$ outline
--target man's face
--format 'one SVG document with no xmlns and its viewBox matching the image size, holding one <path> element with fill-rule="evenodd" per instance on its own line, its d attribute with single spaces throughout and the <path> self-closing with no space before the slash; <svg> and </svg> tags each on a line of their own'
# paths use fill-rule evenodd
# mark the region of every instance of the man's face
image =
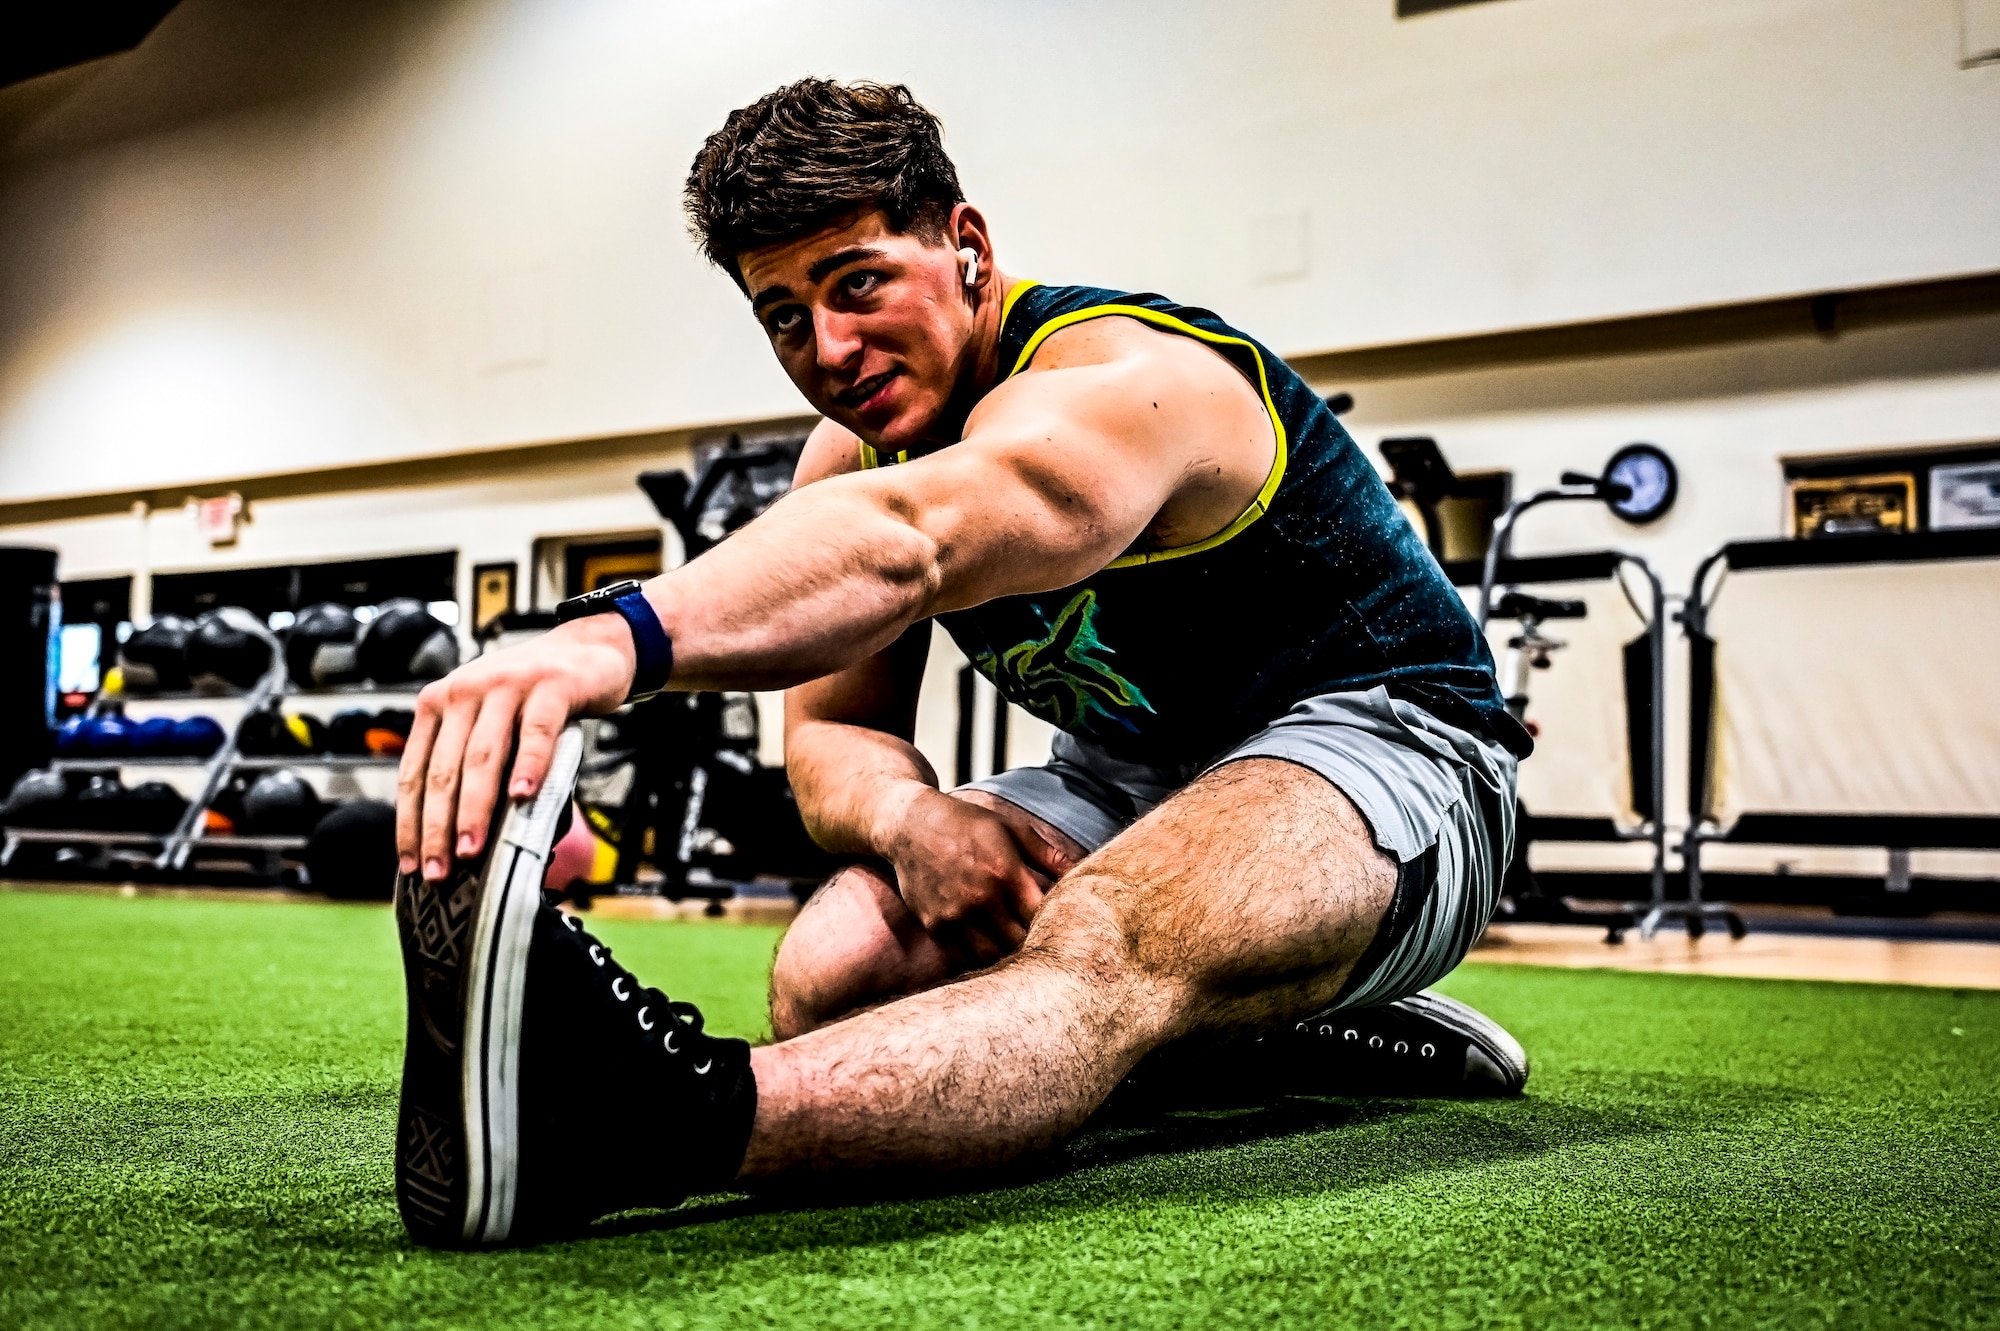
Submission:
<svg viewBox="0 0 2000 1331">
<path fill-rule="evenodd" d="M 744 253 L 737 261 L 756 314 L 788 376 L 817 410 L 877 446 L 898 450 L 920 441 L 944 412 L 967 368 L 974 329 L 973 310 L 954 248 L 890 230 L 880 211 L 871 211 L 804 238 Z"/>
</svg>

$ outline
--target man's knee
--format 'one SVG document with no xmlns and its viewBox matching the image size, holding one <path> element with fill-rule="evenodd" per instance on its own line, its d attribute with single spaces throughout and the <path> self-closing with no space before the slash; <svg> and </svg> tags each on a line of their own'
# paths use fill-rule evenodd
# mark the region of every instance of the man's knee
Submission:
<svg viewBox="0 0 2000 1331">
<path fill-rule="evenodd" d="M 1395 888 L 1397 871 L 1349 800 L 1322 777 L 1285 762 L 1238 763 L 1202 779 L 1085 861 L 1049 894 L 1024 950 L 1132 1006 L 1163 1016 L 1166 1028 L 1248 1028 L 1329 1002 L 1381 922 Z M 1259 814 L 1245 825 L 1246 806 Z"/>
<path fill-rule="evenodd" d="M 1122 877 L 1096 871 L 1087 863 L 1056 886 L 1046 898 L 1018 955 L 1020 963 L 1047 966 L 1106 995 L 1137 985 L 1171 985 L 1177 978 L 1169 969 L 1150 964 L 1141 945 L 1144 929 L 1143 912 L 1137 900 L 1142 890 Z"/>
<path fill-rule="evenodd" d="M 859 863 L 839 870 L 811 897 L 782 940 L 773 967 L 770 997 L 774 1035 L 779 1039 L 793 1038 L 872 1002 L 933 984 L 945 979 L 941 955 L 915 924 L 884 867 Z"/>
</svg>

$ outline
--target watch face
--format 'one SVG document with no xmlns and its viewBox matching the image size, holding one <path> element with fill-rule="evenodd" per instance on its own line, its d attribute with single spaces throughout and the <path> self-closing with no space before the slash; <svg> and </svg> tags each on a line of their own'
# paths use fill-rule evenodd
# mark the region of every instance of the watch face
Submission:
<svg viewBox="0 0 2000 1331">
<path fill-rule="evenodd" d="M 1672 461 L 1664 451 L 1651 444 L 1637 443 L 1621 448 L 1606 467 L 1605 479 L 1629 488 L 1630 497 L 1610 502 L 1611 510 L 1627 522 L 1644 523 L 1654 521 L 1670 509 L 1677 495 L 1677 471 Z"/>
</svg>

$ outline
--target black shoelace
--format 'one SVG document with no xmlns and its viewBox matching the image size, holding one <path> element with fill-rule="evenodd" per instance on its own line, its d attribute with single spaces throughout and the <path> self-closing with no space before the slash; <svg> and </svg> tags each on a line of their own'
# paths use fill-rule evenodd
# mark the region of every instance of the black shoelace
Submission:
<svg viewBox="0 0 2000 1331">
<path fill-rule="evenodd" d="M 606 972 L 611 992 L 622 1004 L 636 1004 L 634 1015 L 637 1025 L 649 1036 L 664 1024 L 665 1029 L 660 1038 L 665 1052 L 669 1057 L 691 1056 L 703 1042 L 704 1018 L 694 1003 L 672 1000 L 659 988 L 640 987 L 632 974 L 614 961 L 610 949 L 583 930 L 574 916 L 558 912 L 565 927 L 585 941 L 589 958 Z M 690 1065 L 694 1075 L 705 1075 L 715 1066 L 713 1053 L 704 1051 L 702 1061 Z"/>
</svg>

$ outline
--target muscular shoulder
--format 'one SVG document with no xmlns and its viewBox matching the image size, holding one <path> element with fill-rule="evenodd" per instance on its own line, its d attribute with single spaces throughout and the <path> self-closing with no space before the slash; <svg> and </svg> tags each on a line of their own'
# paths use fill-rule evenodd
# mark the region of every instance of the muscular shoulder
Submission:
<svg viewBox="0 0 2000 1331">
<path fill-rule="evenodd" d="M 1089 366 L 1116 366 L 1140 378 L 1156 376 L 1170 382 L 1190 381 L 1203 389 L 1243 381 L 1240 373 L 1222 356 L 1190 337 L 1154 328 L 1133 317 L 1109 315 L 1071 325 L 1050 335 L 1037 350 L 1033 361 L 1023 374 Z"/>
<path fill-rule="evenodd" d="M 793 485 L 800 486 L 829 477 L 860 470 L 859 439 L 855 434 L 830 420 L 822 419 L 809 435 L 802 450 Z"/>
<path fill-rule="evenodd" d="M 1189 336 L 1160 330 L 1127 316 L 1106 316 L 1074 324 L 1051 335 L 1038 350 L 1032 366 L 1005 385 L 1072 420 L 1093 422 L 1106 442 L 1118 444 L 1127 467 L 1161 471 L 1168 485 L 1137 544 L 1138 548 L 1167 549 L 1206 539 L 1235 521 L 1253 501 L 1271 473 L 1278 449 L 1274 426 L 1255 388 L 1237 367 L 1216 350 Z"/>
</svg>

